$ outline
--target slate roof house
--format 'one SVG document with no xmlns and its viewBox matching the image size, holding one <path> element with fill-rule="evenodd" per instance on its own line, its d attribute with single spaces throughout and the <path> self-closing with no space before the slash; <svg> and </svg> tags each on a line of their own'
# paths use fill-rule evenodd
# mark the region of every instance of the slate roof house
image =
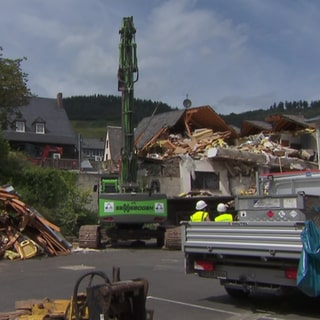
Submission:
<svg viewBox="0 0 320 320">
<path fill-rule="evenodd" d="M 81 137 L 81 159 L 85 159 L 93 161 L 99 161 L 99 162 L 103 161 L 104 151 L 104 147 L 105 143 L 102 139 L 92 138 L 85 138 Z"/>
<path fill-rule="evenodd" d="M 8 120 L 7 125 L 3 132 L 5 139 L 7 139 L 12 149 L 24 152 L 32 159 L 43 159 L 45 150 L 49 151 L 55 149 L 62 150 L 57 158 L 74 160 L 78 159 L 78 155 L 77 144 L 78 146 L 77 136 L 72 128 L 62 102 L 62 93 L 57 93 L 57 99 L 35 97 L 31 97 L 28 105 L 22 106 L 17 108 L 19 115 L 13 116 Z M 50 157 L 50 151 L 45 155 Z M 75 165 L 73 160 L 73 166 Z"/>
</svg>

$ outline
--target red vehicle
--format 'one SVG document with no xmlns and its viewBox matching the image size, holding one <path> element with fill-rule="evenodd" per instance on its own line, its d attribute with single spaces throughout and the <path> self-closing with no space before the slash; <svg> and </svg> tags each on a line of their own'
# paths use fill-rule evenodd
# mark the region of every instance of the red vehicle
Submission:
<svg viewBox="0 0 320 320">
<path fill-rule="evenodd" d="M 75 159 L 62 159 L 63 152 L 63 148 L 57 146 L 47 145 L 42 148 L 41 156 L 37 158 L 31 158 L 32 163 L 38 166 L 54 168 L 60 169 L 71 170 L 77 170 L 79 165 L 77 160 Z"/>
<path fill-rule="evenodd" d="M 41 156 L 41 161 L 45 161 L 47 158 L 56 159 L 60 159 L 63 153 L 63 148 L 61 147 L 52 146 L 50 145 L 46 145 L 43 150 Z"/>
</svg>

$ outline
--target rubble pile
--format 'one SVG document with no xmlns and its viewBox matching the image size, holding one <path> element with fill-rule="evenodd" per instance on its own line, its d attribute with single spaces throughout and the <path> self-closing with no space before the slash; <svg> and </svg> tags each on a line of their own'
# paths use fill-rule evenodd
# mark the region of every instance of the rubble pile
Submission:
<svg viewBox="0 0 320 320">
<path fill-rule="evenodd" d="M 191 136 L 187 138 L 180 134 L 171 134 L 167 136 L 163 135 L 158 139 L 149 141 L 151 143 L 146 144 L 140 152 L 148 151 L 146 157 L 159 159 L 163 160 L 176 155 L 183 154 L 188 154 L 194 158 L 200 158 L 205 155 L 205 150 L 211 147 L 226 147 L 229 145 L 224 141 L 230 138 L 230 131 L 220 132 L 215 132 L 211 129 L 204 128 L 202 129 L 195 129 Z"/>
<path fill-rule="evenodd" d="M 261 133 L 260 134 L 252 136 L 247 137 L 247 141 L 243 143 L 236 147 L 238 149 L 242 151 L 246 151 L 256 153 L 266 153 L 274 156 L 281 157 L 292 157 L 303 158 L 303 155 L 306 155 L 306 150 L 304 154 L 299 150 L 283 146 L 275 141 L 272 141 L 272 137 Z M 311 157 L 311 154 L 308 155 Z M 304 159 L 307 160 L 309 159 Z"/>
<path fill-rule="evenodd" d="M 262 154 L 277 157 L 297 158 L 303 160 L 312 161 L 314 156 L 314 151 L 312 150 L 296 149 L 284 146 L 277 142 L 272 140 L 272 136 L 261 133 L 256 135 L 245 137 L 246 141 L 238 145 L 231 145 L 229 141 L 231 133 L 230 131 L 220 132 L 215 132 L 211 129 L 204 128 L 194 130 L 190 138 L 189 137 L 185 137 L 181 134 L 171 134 L 167 137 L 162 137 L 155 140 L 151 140 L 144 148 L 142 151 L 148 150 L 146 157 L 163 160 L 176 155 L 186 154 L 190 155 L 193 159 L 199 159 L 207 157 L 207 150 L 211 148 L 228 149 L 231 151 L 235 150 L 243 152 L 248 152 L 256 154 Z"/>
<path fill-rule="evenodd" d="M 38 212 L 33 208 L 24 203 L 11 186 L 9 187 L 0 187 L 0 257 L 10 259 L 27 259 L 35 256 L 46 255 L 50 256 L 68 254 L 71 252 L 71 244 L 67 242 L 60 232 L 60 228 L 47 220 Z"/>
</svg>

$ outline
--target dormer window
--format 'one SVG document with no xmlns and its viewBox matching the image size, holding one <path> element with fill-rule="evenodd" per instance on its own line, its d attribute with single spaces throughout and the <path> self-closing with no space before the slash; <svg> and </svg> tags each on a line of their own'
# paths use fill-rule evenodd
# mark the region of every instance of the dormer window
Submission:
<svg viewBox="0 0 320 320">
<path fill-rule="evenodd" d="M 44 123 L 36 123 L 35 128 L 37 134 L 44 134 L 45 132 L 45 127 Z"/>
<path fill-rule="evenodd" d="M 45 134 L 46 131 L 45 122 L 41 117 L 38 117 L 32 124 L 33 129 L 36 134 Z"/>
<path fill-rule="evenodd" d="M 16 121 L 16 132 L 25 132 L 25 121 Z"/>
</svg>

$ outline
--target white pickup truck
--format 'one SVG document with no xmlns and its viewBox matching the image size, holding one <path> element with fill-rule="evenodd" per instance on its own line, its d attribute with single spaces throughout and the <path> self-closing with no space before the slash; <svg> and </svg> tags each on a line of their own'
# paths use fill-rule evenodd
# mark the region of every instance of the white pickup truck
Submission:
<svg viewBox="0 0 320 320">
<path fill-rule="evenodd" d="M 296 194 L 264 196 L 239 196 L 235 198 L 236 221 L 230 223 L 226 222 L 203 222 L 197 223 L 186 221 L 182 222 L 182 250 L 185 255 L 185 273 L 193 273 L 205 278 L 219 279 L 229 295 L 234 296 L 244 296 L 256 291 L 282 292 L 286 289 L 297 287 L 297 272 L 302 249 L 302 244 L 300 236 L 306 220 L 312 220 L 317 223 L 319 217 L 320 197 L 315 195 L 306 195 L 302 193 Z"/>
</svg>

